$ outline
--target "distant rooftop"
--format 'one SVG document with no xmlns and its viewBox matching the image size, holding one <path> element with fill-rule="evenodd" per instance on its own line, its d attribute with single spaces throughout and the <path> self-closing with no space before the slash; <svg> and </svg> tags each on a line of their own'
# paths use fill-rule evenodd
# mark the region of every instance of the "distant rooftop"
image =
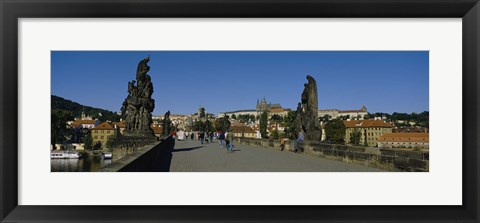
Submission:
<svg viewBox="0 0 480 223">
<path fill-rule="evenodd" d="M 234 111 L 220 112 L 221 113 L 230 113 L 245 112 L 256 112 L 256 110 L 252 109 L 248 109 L 244 110 L 238 110 Z"/>
</svg>

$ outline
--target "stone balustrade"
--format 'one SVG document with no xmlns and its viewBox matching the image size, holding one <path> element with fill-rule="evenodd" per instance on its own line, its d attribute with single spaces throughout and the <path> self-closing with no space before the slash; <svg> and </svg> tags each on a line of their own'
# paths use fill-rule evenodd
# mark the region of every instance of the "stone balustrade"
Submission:
<svg viewBox="0 0 480 223">
<path fill-rule="evenodd" d="M 96 172 L 169 172 L 173 149 L 176 141 L 170 136 L 166 138 L 159 141 L 151 142 L 150 144 L 144 145 L 135 149 L 135 152 L 127 155 L 119 160 L 116 161 L 111 164 L 100 169 Z"/>
<path fill-rule="evenodd" d="M 330 144 L 314 141 L 304 141 L 299 143 L 298 152 L 306 155 L 349 163 L 382 169 L 392 171 L 402 171 L 429 172 L 429 151 L 418 151 L 386 148 L 368 147 Z M 280 144 L 281 146 L 280 140 L 266 139 L 240 138 L 234 138 L 236 143 L 251 145 L 270 149 L 281 150 Z M 293 140 L 289 140 L 285 144 L 283 151 L 293 151 Z"/>
</svg>

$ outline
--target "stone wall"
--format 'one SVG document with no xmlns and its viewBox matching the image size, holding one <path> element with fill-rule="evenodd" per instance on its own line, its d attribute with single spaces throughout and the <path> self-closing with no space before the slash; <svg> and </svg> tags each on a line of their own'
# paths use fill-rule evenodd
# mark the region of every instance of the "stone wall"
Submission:
<svg viewBox="0 0 480 223">
<path fill-rule="evenodd" d="M 306 155 L 356 164 L 392 171 L 410 171 L 429 172 L 429 151 L 418 151 L 371 147 L 351 146 L 343 145 L 329 144 L 313 141 L 304 141 L 299 144 L 298 152 Z M 280 140 L 263 139 L 237 138 L 233 141 L 237 143 L 267 148 L 281 151 Z M 293 140 L 291 140 L 286 143 L 283 151 L 293 151 Z"/>
<path fill-rule="evenodd" d="M 131 154 L 129 154 L 119 160 L 113 162 L 113 163 L 98 170 L 98 172 L 169 172 L 173 149 L 174 149 L 175 142 L 171 136 L 160 140 L 135 149 L 137 150 Z"/>
</svg>

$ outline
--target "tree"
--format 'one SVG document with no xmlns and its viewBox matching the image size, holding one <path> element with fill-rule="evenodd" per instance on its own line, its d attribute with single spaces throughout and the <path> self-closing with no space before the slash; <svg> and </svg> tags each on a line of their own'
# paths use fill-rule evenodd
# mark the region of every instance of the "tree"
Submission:
<svg viewBox="0 0 480 223">
<path fill-rule="evenodd" d="M 91 150 L 93 147 L 93 140 L 91 134 L 88 134 L 82 139 L 84 143 L 84 149 L 87 150 Z"/>
<path fill-rule="evenodd" d="M 240 121 L 242 123 L 246 123 L 250 120 L 247 119 L 249 119 L 249 115 L 245 115 L 241 114 L 239 115 L 237 116 L 239 117 L 236 117 L 238 121 Z"/>
<path fill-rule="evenodd" d="M 203 122 L 199 120 L 195 122 L 194 122 L 192 126 L 192 130 L 195 131 L 205 131 L 206 129 L 206 124 Z"/>
<path fill-rule="evenodd" d="M 110 139 L 109 137 L 106 143 L 105 142 L 105 147 L 111 149 L 113 148 L 115 140 L 112 136 Z"/>
<path fill-rule="evenodd" d="M 275 114 L 271 116 L 270 120 L 273 121 L 282 121 L 283 118 L 281 118 L 283 117 L 277 114 Z"/>
<path fill-rule="evenodd" d="M 91 116 L 93 119 L 98 118 L 102 122 L 107 120 L 114 121 L 119 121 L 120 117 L 117 113 L 99 108 L 95 108 L 87 106 L 82 105 L 60 97 L 52 95 L 51 98 L 51 105 L 52 111 L 57 109 L 71 112 L 72 117 L 79 117 L 83 111 L 87 116 Z"/>
<path fill-rule="evenodd" d="M 96 150 L 100 150 L 102 148 L 102 144 L 99 142 L 97 142 L 93 145 L 93 149 Z"/>
<path fill-rule="evenodd" d="M 367 113 L 367 114 L 363 116 L 363 119 L 369 119 L 373 118 L 373 115 L 371 113 Z"/>
<path fill-rule="evenodd" d="M 213 132 L 214 130 L 214 128 L 212 122 L 208 120 L 206 120 L 204 126 L 205 124 L 205 128 L 204 131 L 209 132 Z"/>
<path fill-rule="evenodd" d="M 321 120 L 319 121 L 328 122 L 332 117 L 330 115 L 326 114 L 324 116 L 319 118 Z"/>
<path fill-rule="evenodd" d="M 272 139 L 279 139 L 279 134 L 278 129 L 277 131 L 276 129 L 272 131 L 271 134 Z"/>
<path fill-rule="evenodd" d="M 344 121 L 339 118 L 331 120 L 325 124 L 325 130 L 327 141 L 333 142 L 337 144 L 344 144 L 345 142 L 345 130 L 346 128 L 343 122 Z"/>
<path fill-rule="evenodd" d="M 249 116 L 249 121 L 251 122 L 255 122 L 255 117 L 256 119 L 255 114 L 254 116 L 253 114 Z"/>
<path fill-rule="evenodd" d="M 72 132 L 67 129 L 67 121 L 72 121 L 73 119 L 71 112 L 65 110 L 55 109 L 53 109 L 51 115 L 51 145 L 54 145 L 53 146 L 57 143 L 63 143 L 69 138 L 70 138 Z"/>
<path fill-rule="evenodd" d="M 224 132 L 229 130 L 231 122 L 229 121 L 228 116 L 224 116 L 224 117 L 216 119 L 214 123 L 215 129 L 215 130 L 219 131 L 223 131 Z"/>
<path fill-rule="evenodd" d="M 232 114 L 231 118 L 235 120 L 237 119 L 236 115 L 234 114 Z"/>
<path fill-rule="evenodd" d="M 267 132 L 268 118 L 268 114 L 265 112 L 263 112 L 260 117 L 260 129 L 261 137 L 263 138 L 267 138 Z"/>
<path fill-rule="evenodd" d="M 361 135 L 361 131 L 359 129 L 355 128 L 350 134 L 350 141 L 349 143 L 353 145 L 360 145 Z"/>
<path fill-rule="evenodd" d="M 294 111 L 289 111 L 285 117 L 284 116 L 283 123 L 285 127 L 286 125 L 285 133 L 286 137 L 293 140 L 297 138 L 296 134 L 297 130 L 296 129 L 295 122 L 296 116 Z"/>
</svg>

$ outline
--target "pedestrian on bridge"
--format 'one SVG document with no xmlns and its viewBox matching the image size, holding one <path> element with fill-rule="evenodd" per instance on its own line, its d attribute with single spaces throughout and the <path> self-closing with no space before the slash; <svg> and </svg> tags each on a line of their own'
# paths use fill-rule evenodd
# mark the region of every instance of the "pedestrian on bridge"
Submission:
<svg viewBox="0 0 480 223">
<path fill-rule="evenodd" d="M 213 142 L 214 134 L 214 133 L 210 131 L 208 134 L 209 138 L 210 138 L 210 142 L 213 143 L 214 141 Z"/>
<path fill-rule="evenodd" d="M 223 147 L 225 139 L 225 133 L 221 132 L 220 131 L 219 137 L 218 137 L 220 142 L 220 146 Z"/>
<path fill-rule="evenodd" d="M 201 144 L 204 144 L 205 134 L 202 130 L 200 133 L 199 131 L 199 137 Z"/>
<path fill-rule="evenodd" d="M 229 152 L 233 152 L 233 135 L 230 131 L 230 133 L 226 132 L 226 143 L 227 151 Z"/>
<path fill-rule="evenodd" d="M 303 128 L 299 133 L 299 135 L 297 139 L 297 140 L 294 141 L 294 148 L 293 152 L 297 152 L 298 150 L 298 143 L 304 140 L 304 133 Z"/>
</svg>

